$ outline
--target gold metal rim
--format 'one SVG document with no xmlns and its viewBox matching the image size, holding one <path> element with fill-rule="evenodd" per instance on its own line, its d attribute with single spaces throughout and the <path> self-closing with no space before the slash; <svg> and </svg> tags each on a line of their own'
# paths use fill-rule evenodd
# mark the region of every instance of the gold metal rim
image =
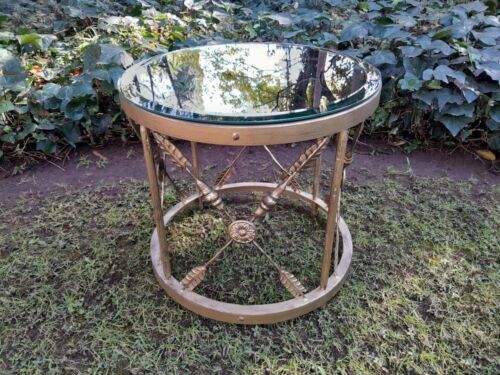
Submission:
<svg viewBox="0 0 500 375">
<path fill-rule="evenodd" d="M 172 276 L 168 278 L 165 276 L 160 258 L 160 249 L 157 229 L 155 228 L 151 240 L 150 249 L 154 272 L 159 283 L 169 296 L 185 308 L 205 317 L 226 322 L 240 324 L 269 324 L 292 319 L 307 313 L 323 305 L 335 295 L 346 280 L 351 263 L 353 250 L 351 235 L 345 221 L 340 216 L 339 221 L 339 230 L 342 237 L 343 247 L 343 253 L 336 270 L 329 278 L 325 289 L 317 288 L 301 297 L 277 303 L 258 305 L 243 305 L 227 303 L 214 300 L 184 289 L 182 285 Z M 224 185 L 217 190 L 222 193 L 237 192 L 252 192 L 256 191 L 267 192 L 272 191 L 278 185 L 271 183 L 245 182 Z M 196 193 L 173 207 L 164 216 L 165 226 L 178 214 L 187 208 L 196 205 L 201 195 Z M 288 188 L 284 191 L 285 195 L 310 203 L 314 203 L 321 211 L 328 212 L 328 206 L 322 199 L 314 198 L 311 194 L 301 191 L 296 191 Z"/>
<path fill-rule="evenodd" d="M 129 120 L 164 135 L 185 140 L 203 143 L 224 145 L 245 146 L 268 145 L 299 142 L 307 140 L 316 139 L 334 134 L 358 125 L 372 115 L 378 106 L 380 98 L 380 88 L 379 91 L 365 101 L 351 108 L 331 115 L 300 121 L 266 125 L 241 125 L 198 123 L 170 118 L 149 112 L 131 103 L 120 94 L 121 105 Z"/>
</svg>

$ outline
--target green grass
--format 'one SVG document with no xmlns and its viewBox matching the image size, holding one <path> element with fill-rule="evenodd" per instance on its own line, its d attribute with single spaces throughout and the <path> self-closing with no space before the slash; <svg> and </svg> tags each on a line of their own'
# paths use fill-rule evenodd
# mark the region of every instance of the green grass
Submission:
<svg viewBox="0 0 500 375">
<path fill-rule="evenodd" d="M 352 231 L 355 253 L 350 278 L 338 295 L 323 308 L 293 321 L 269 326 L 236 326 L 203 319 L 181 308 L 164 295 L 153 276 L 148 251 L 152 225 L 147 187 L 141 182 L 129 182 L 51 196 L 45 199 L 27 199 L 0 213 L 0 374 L 110 373 L 114 374 L 174 373 L 325 374 L 497 374 L 499 370 L 499 272 L 498 245 L 500 213 L 497 191 L 483 191 L 472 182 L 458 183 L 445 180 L 398 177 L 364 186 L 346 186 L 343 214 Z M 276 213 L 259 229 L 259 241 L 281 265 L 298 276 L 309 289 L 317 284 L 322 231 L 317 225 L 323 218 L 310 218 L 300 206 L 290 212 L 278 205 Z M 275 272 L 256 251 L 247 245 L 230 248 L 197 291 L 223 300 L 262 303 L 289 297 L 277 281 Z M 224 221 L 213 210 L 180 217 L 169 232 L 174 253 L 174 274 L 180 278 L 193 266 L 205 260 L 223 243 Z M 276 216 L 287 212 L 282 221 L 276 220 Z"/>
</svg>

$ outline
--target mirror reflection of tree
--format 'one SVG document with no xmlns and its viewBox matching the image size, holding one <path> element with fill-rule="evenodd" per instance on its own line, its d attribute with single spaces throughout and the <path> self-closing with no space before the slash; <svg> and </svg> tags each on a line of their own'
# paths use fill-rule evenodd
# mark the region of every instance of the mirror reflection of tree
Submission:
<svg viewBox="0 0 500 375">
<path fill-rule="evenodd" d="M 155 106 L 196 113 L 264 115 L 273 112 L 285 113 L 293 111 L 326 110 L 331 105 L 352 95 L 363 87 L 367 78 L 364 69 L 351 59 L 325 50 L 292 45 L 256 44 L 232 44 L 234 45 L 214 46 L 182 50 L 152 60 L 141 69 L 134 81 L 134 91 L 144 100 L 149 100 Z"/>
<path fill-rule="evenodd" d="M 163 58 L 161 64 L 172 85 L 172 90 L 180 109 L 187 109 L 196 108 L 199 110 L 204 110 L 204 104 L 200 97 L 197 93 L 201 92 L 203 88 L 204 72 L 200 63 L 200 49 L 181 51 L 170 54 Z"/>
</svg>

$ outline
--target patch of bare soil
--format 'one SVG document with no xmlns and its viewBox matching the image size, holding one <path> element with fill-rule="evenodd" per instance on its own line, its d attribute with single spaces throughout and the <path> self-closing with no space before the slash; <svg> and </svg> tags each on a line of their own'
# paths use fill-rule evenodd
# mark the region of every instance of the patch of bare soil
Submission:
<svg viewBox="0 0 500 375">
<path fill-rule="evenodd" d="M 76 190 L 82 187 L 115 182 L 126 179 L 146 179 L 146 174 L 141 145 L 115 143 L 96 150 L 86 146 L 73 152 L 65 163 L 58 165 L 43 163 L 34 166 L 20 175 L 13 176 L 6 172 L 0 179 L 0 204 L 10 206 L 20 197 L 26 194 L 45 194 L 53 191 Z M 433 177 L 447 177 L 457 181 L 476 179 L 478 184 L 497 185 L 500 180 L 500 176 L 492 172 L 490 163 L 482 161 L 477 156 L 459 151 L 451 152 L 436 149 L 420 150 L 407 155 L 398 148 L 391 147 L 381 142 L 373 142 L 358 145 L 353 162 L 348 171 L 348 178 L 352 183 L 365 184 L 377 179 L 398 175 Z M 273 179 L 272 160 L 262 147 L 250 147 L 244 152 L 237 165 L 234 175 L 231 179 L 242 181 Z M 239 151 L 240 147 L 224 147 L 209 145 L 199 145 L 199 156 L 203 169 L 203 175 L 213 176 L 232 160 Z M 304 149 L 305 144 L 279 145 L 270 147 L 277 158 L 285 167 L 294 162 L 297 157 Z M 334 147 L 330 145 L 324 153 L 323 162 L 325 170 L 333 164 Z M 190 155 L 189 142 L 178 142 L 179 147 L 186 155 Z M 176 177 L 183 177 L 174 167 L 170 166 L 172 174 Z"/>
</svg>

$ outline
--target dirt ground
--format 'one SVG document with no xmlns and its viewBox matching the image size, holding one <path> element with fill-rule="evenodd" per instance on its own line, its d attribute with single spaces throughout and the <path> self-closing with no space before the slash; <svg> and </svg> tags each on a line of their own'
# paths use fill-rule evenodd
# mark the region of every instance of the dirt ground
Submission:
<svg viewBox="0 0 500 375">
<path fill-rule="evenodd" d="M 111 183 L 130 178 L 145 179 L 146 175 L 141 144 L 130 144 L 115 143 L 102 148 L 82 147 L 72 153 L 64 163 L 40 163 L 18 175 L 14 176 L 4 171 L 0 181 L 0 203 L 7 206 L 11 205 L 21 196 L 28 194 L 43 194 L 56 191 L 72 190 L 87 186 Z M 407 155 L 399 149 L 377 141 L 358 145 L 353 162 L 348 171 L 348 178 L 352 183 L 365 184 L 373 180 L 398 174 L 402 174 L 426 177 L 447 177 L 457 181 L 476 179 L 478 184 L 497 185 L 500 181 L 500 176 L 492 171 L 491 163 L 481 160 L 475 155 L 458 150 L 453 152 L 436 149 L 420 150 Z M 262 148 L 253 147 L 245 151 L 232 178 L 236 180 L 257 180 L 271 178 L 270 171 L 271 160 Z M 235 156 L 239 148 L 200 145 L 200 158 L 205 176 L 214 175 Z M 271 147 L 277 158 L 286 166 L 294 161 L 298 154 L 304 149 L 304 145 L 280 145 Z M 334 147 L 330 145 L 324 154 L 323 160 L 324 170 L 332 163 Z M 188 142 L 178 142 L 179 147 L 188 155 L 190 154 Z M 177 171 L 171 166 L 171 173 L 176 176 Z M 4 164 L 2 169 L 8 172 L 9 167 Z"/>
</svg>

